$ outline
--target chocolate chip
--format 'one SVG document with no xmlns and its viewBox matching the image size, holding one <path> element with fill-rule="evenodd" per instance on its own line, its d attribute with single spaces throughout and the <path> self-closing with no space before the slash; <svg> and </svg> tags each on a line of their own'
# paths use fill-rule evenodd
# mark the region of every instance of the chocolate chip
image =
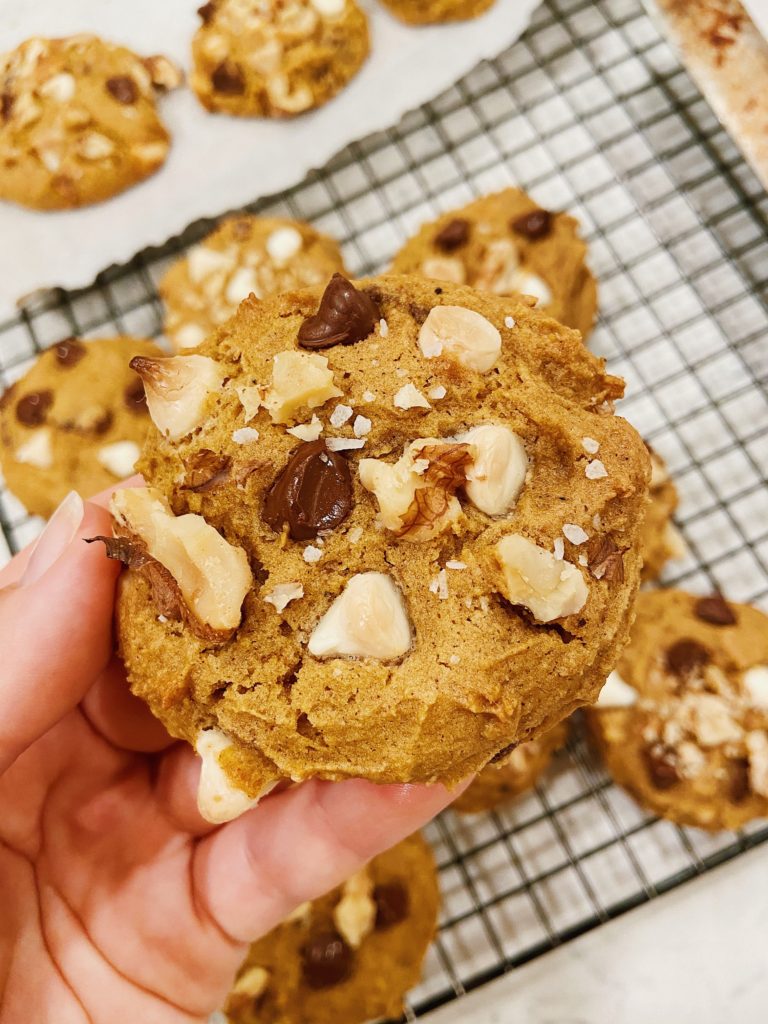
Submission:
<svg viewBox="0 0 768 1024">
<path fill-rule="evenodd" d="M 434 237 L 434 244 L 440 249 L 445 252 L 451 252 L 465 244 L 468 240 L 470 232 L 470 226 L 468 221 L 463 218 L 456 218 L 447 223 L 438 234 Z"/>
<path fill-rule="evenodd" d="M 53 402 L 53 393 L 49 389 L 38 392 L 33 392 L 21 397 L 16 406 L 16 414 L 18 421 L 27 426 L 38 426 L 44 423 L 49 409 Z"/>
<path fill-rule="evenodd" d="M 211 82 L 214 89 L 218 92 L 227 95 L 242 95 L 245 91 L 245 81 L 240 66 L 226 59 L 216 67 L 211 76 Z"/>
<path fill-rule="evenodd" d="M 375 927 L 379 930 L 385 930 L 403 921 L 407 917 L 409 908 L 409 900 L 407 890 L 399 881 L 375 886 L 372 894 L 376 907 Z"/>
<path fill-rule="evenodd" d="M 713 625 L 723 626 L 734 625 L 737 621 L 736 615 L 730 606 L 718 592 L 708 597 L 699 598 L 694 607 L 694 614 L 703 621 Z"/>
<path fill-rule="evenodd" d="M 358 342 L 369 336 L 380 318 L 380 311 L 371 298 L 365 293 L 359 290 L 341 274 L 335 273 L 324 291 L 317 314 L 306 319 L 298 333 L 298 344 L 305 349 L 323 349 L 337 344 L 348 345 Z"/>
<path fill-rule="evenodd" d="M 124 75 L 109 78 L 106 82 L 106 87 L 109 93 L 120 103 L 126 105 L 134 104 L 138 98 L 139 94 L 138 88 L 134 80 L 130 76 Z"/>
<path fill-rule="evenodd" d="M 510 226 L 513 231 L 531 240 L 538 240 L 549 235 L 552 225 L 552 215 L 548 210 L 536 209 L 511 221 Z"/>
<path fill-rule="evenodd" d="M 2 117 L 3 123 L 7 123 L 10 119 L 14 103 L 14 95 L 8 92 L 3 92 L 0 96 L 0 116 Z"/>
<path fill-rule="evenodd" d="M 745 758 L 734 758 L 729 761 L 728 768 L 728 794 L 731 801 L 736 804 L 740 803 L 747 797 L 750 792 L 749 761 Z"/>
<path fill-rule="evenodd" d="M 293 454 L 267 493 L 262 515 L 264 521 L 278 533 L 287 522 L 291 539 L 304 540 L 315 538 L 319 532 L 339 525 L 349 514 L 352 508 L 353 487 L 348 462 L 340 453 L 329 451 L 322 439 L 301 444 Z"/>
<path fill-rule="evenodd" d="M 197 13 L 204 24 L 208 24 L 212 19 L 216 10 L 216 6 L 214 2 L 209 2 L 198 8 Z"/>
<path fill-rule="evenodd" d="M 647 772 L 652 785 L 658 790 L 667 790 L 677 784 L 680 780 L 676 764 L 676 756 L 673 748 L 658 744 L 644 750 L 643 755 Z"/>
<path fill-rule="evenodd" d="M 74 337 L 70 337 L 64 339 L 54 346 L 54 350 L 57 364 L 62 367 L 70 368 L 76 365 L 86 354 L 86 350 L 85 345 Z"/>
<path fill-rule="evenodd" d="M 710 661 L 710 655 L 707 649 L 696 640 L 686 638 L 678 641 L 667 649 L 665 657 L 667 668 L 678 677 L 685 677 L 706 664 Z"/>
<path fill-rule="evenodd" d="M 144 385 L 141 379 L 137 377 L 134 382 L 126 386 L 123 397 L 125 406 L 132 412 L 137 413 L 144 413 L 148 412 Z"/>
<path fill-rule="evenodd" d="M 603 537 L 596 535 L 591 538 L 587 547 L 587 557 L 590 570 L 593 576 L 598 579 L 603 579 L 613 582 L 624 582 L 624 570 L 623 557 L 614 541 L 609 537 Z"/>
<path fill-rule="evenodd" d="M 302 971 L 304 980 L 310 988 L 317 989 L 327 988 L 337 984 L 349 977 L 352 971 L 353 957 L 351 949 L 337 933 L 329 931 L 315 936 L 301 951 L 302 961 Z"/>
</svg>

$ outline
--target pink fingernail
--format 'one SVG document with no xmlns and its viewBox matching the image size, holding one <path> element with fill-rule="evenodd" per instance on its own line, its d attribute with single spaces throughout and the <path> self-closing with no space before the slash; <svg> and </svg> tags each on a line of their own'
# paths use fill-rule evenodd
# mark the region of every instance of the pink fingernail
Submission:
<svg viewBox="0 0 768 1024">
<path fill-rule="evenodd" d="M 57 561 L 73 541 L 82 523 L 85 511 L 83 501 L 77 492 L 71 491 L 58 507 L 37 540 L 24 572 L 18 583 L 19 588 L 35 584 Z"/>
</svg>

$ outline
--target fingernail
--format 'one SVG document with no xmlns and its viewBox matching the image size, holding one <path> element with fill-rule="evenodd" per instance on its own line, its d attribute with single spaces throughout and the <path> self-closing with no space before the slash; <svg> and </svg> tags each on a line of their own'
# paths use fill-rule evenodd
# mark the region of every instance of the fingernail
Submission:
<svg viewBox="0 0 768 1024">
<path fill-rule="evenodd" d="M 58 507 L 37 540 L 24 572 L 18 584 L 19 588 L 34 584 L 51 568 L 70 545 L 82 523 L 85 511 L 83 501 L 77 492 L 71 491 Z"/>
</svg>

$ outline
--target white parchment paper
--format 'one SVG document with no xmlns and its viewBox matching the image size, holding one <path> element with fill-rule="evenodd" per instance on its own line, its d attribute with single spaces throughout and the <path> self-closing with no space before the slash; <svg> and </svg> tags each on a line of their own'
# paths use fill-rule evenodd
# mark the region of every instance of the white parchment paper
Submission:
<svg viewBox="0 0 768 1024">
<path fill-rule="evenodd" d="M 39 213 L 0 203 L 0 318 L 11 314 L 19 298 L 44 287 L 78 288 L 90 284 L 97 273 L 113 263 L 123 263 L 148 245 L 161 244 L 200 217 L 214 216 L 294 185 L 350 142 L 392 125 L 405 113 L 446 89 L 483 59 L 495 56 L 520 36 L 539 0 L 499 0 L 487 14 L 476 20 L 453 25 L 414 29 L 397 22 L 374 0 L 360 0 L 370 17 L 372 52 L 367 64 L 349 87 L 327 106 L 292 121 L 245 120 L 206 113 L 189 90 L 183 88 L 161 99 L 161 112 L 174 137 L 171 153 L 163 169 L 147 181 L 99 205 L 76 211 Z M 188 68 L 190 40 L 198 24 L 196 0 L 0 0 L 0 50 L 7 50 L 32 34 L 52 36 L 90 31 L 129 46 L 141 54 L 164 53 Z"/>
</svg>

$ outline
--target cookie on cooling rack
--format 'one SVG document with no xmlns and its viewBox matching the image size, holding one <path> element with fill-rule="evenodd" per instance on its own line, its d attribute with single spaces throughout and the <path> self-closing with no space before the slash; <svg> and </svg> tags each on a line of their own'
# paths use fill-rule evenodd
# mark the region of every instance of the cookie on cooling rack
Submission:
<svg viewBox="0 0 768 1024">
<path fill-rule="evenodd" d="M 502 295 L 524 293 L 537 297 L 541 308 L 560 322 L 577 329 L 586 337 L 591 330 L 595 319 L 597 298 L 595 281 L 586 264 L 587 248 L 580 236 L 577 221 L 566 213 L 545 211 L 521 190 L 510 188 L 481 198 L 460 209 L 449 212 L 426 224 L 400 250 L 393 261 L 392 270 L 397 273 L 413 273 Z"/>
<path fill-rule="evenodd" d="M 48 516 L 72 488 L 87 497 L 107 488 L 131 474 L 150 425 L 142 381 L 127 364 L 136 355 L 152 359 L 163 354 L 152 342 L 126 337 L 82 341 L 69 337 L 43 352 L 20 380 L 11 386 L 0 399 L 0 463 L 8 487 L 33 514 Z"/>
<path fill-rule="evenodd" d="M 435 934 L 440 895 L 431 847 L 417 833 L 371 861 L 365 868 L 329 894 L 298 909 L 289 919 L 253 945 L 229 996 L 224 1013 L 232 1024 L 357 1024 L 374 1019 L 399 1017 L 406 992 L 419 982 L 424 956 Z"/>
<path fill-rule="evenodd" d="M 294 0 L 260 3 L 255 0 L 210 0 L 199 9 L 202 24 L 193 38 L 192 51 L 194 66 L 190 82 L 201 103 L 209 110 L 240 116 L 286 117 L 299 114 L 324 104 L 340 91 L 358 72 L 370 51 L 367 18 L 355 0 Z"/>
<path fill-rule="evenodd" d="M 571 331 L 524 303 L 415 278 L 391 276 L 353 284 L 336 274 L 327 287 L 245 302 L 193 355 L 135 360 L 155 425 L 139 467 L 150 489 L 118 491 L 113 504 L 117 535 L 108 552 L 126 562 L 118 605 L 120 645 L 132 687 L 174 733 L 204 753 L 203 813 L 218 818 L 243 809 L 240 796 L 214 804 L 208 782 L 229 778 L 252 799 L 279 779 L 363 777 L 382 782 L 455 782 L 482 767 L 504 747 L 533 738 L 597 694 L 626 638 L 640 569 L 639 534 L 650 470 L 646 448 L 631 426 L 611 412 L 623 386 Z"/>
<path fill-rule="evenodd" d="M 596 705 L 586 711 L 589 730 L 611 776 L 646 808 L 675 822 L 711 830 L 737 828 L 754 818 L 768 815 L 768 617 L 754 607 L 727 602 L 720 596 L 700 598 L 675 589 L 640 593 L 630 643 L 605 686 Z"/>
<path fill-rule="evenodd" d="M 416 25 L 436 24 L 470 19 L 478 16 L 486 11 L 494 4 L 495 0 L 380 0 L 386 8 L 407 24 Z"/>
<path fill-rule="evenodd" d="M 127 48 L 109 43 L 95 36 L 83 34 L 60 39 L 31 38 L 0 58 L 0 197 L 36 209 L 60 209 L 83 206 L 106 199 L 151 175 L 165 162 L 170 146 L 169 135 L 156 111 L 156 92 L 178 86 L 182 75 L 165 57 L 141 58 Z"/>
<path fill-rule="evenodd" d="M 567 725 L 561 722 L 535 739 L 516 746 L 509 755 L 498 762 L 487 765 L 476 777 L 469 786 L 451 805 L 453 809 L 461 813 L 476 813 L 492 810 L 532 788 L 540 776 L 547 768 L 554 753 L 564 745 L 567 739 Z"/>
<path fill-rule="evenodd" d="M 212 330 L 231 316 L 245 297 L 252 293 L 259 297 L 327 282 L 334 272 L 345 271 L 339 244 L 306 223 L 285 218 L 240 215 L 226 220 L 170 268 L 160 283 L 159 290 L 166 306 L 165 331 L 177 351 L 198 346 Z"/>
<path fill-rule="evenodd" d="M 648 446 L 651 462 L 650 500 L 641 535 L 641 549 L 643 560 L 642 576 L 644 580 L 653 580 L 658 578 L 667 562 L 685 557 L 686 547 L 681 535 L 675 525 L 672 518 L 679 502 L 677 490 L 660 455 Z"/>
</svg>

